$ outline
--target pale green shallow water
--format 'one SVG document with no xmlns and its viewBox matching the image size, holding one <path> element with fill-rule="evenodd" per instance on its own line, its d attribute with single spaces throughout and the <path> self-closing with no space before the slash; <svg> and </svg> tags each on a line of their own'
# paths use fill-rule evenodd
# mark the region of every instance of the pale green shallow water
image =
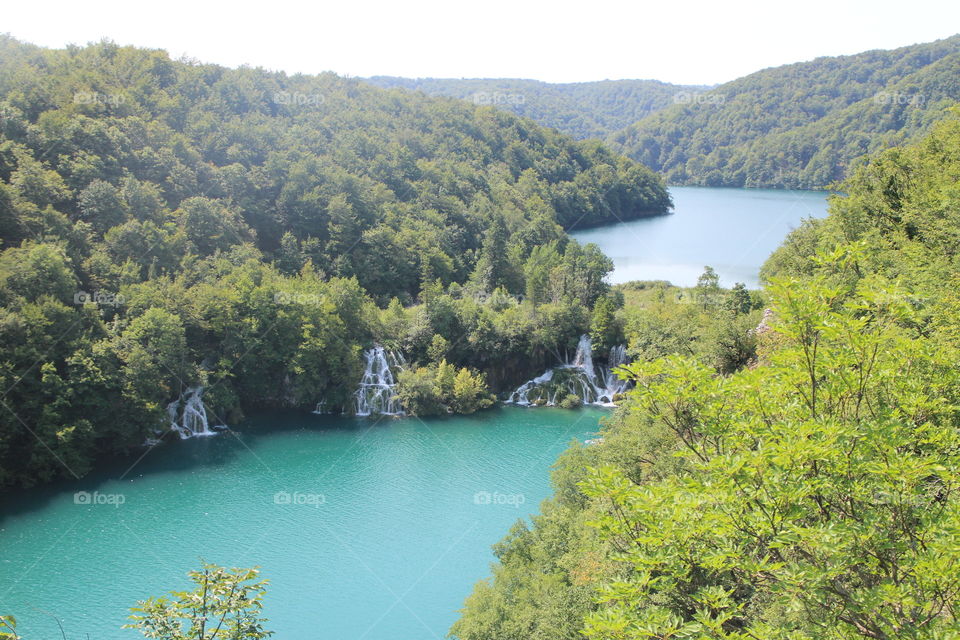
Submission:
<svg viewBox="0 0 960 640">
<path fill-rule="evenodd" d="M 572 236 L 583 243 L 594 242 L 614 261 L 615 267 L 610 282 L 619 283 L 635 280 L 667 280 L 678 286 L 693 286 L 707 264 L 716 270 L 724 287 L 741 281 L 751 288 L 757 287 L 760 267 L 770 254 L 779 246 L 790 230 L 797 227 L 803 219 L 825 217 L 827 210 L 827 193 L 819 191 L 687 187 L 670 187 L 675 207 L 672 214 L 572 232 Z"/>
<path fill-rule="evenodd" d="M 0 509 L 0 611 L 17 614 L 21 632 L 30 640 L 60 638 L 55 623 L 40 611 L 51 612 L 63 621 L 68 638 L 106 640 L 141 637 L 135 631 L 119 629 L 137 598 L 186 587 L 185 572 L 204 560 L 231 566 L 260 565 L 270 584 L 265 610 L 279 639 L 408 640 L 443 638 L 475 581 L 489 575 L 490 545 L 502 538 L 515 520 L 536 512 L 540 501 L 550 495 L 548 469 L 573 439 L 581 441 L 594 433 L 604 410 L 591 408 L 575 411 L 505 407 L 466 417 L 374 421 L 298 414 L 262 416 L 240 426 L 236 433 L 156 447 L 120 482 L 129 460 L 79 484 L 26 492 Z M 77 505 L 73 495 L 76 490 L 123 496 L 124 504 Z M 277 492 L 298 493 L 305 504 L 275 504 Z"/>
</svg>

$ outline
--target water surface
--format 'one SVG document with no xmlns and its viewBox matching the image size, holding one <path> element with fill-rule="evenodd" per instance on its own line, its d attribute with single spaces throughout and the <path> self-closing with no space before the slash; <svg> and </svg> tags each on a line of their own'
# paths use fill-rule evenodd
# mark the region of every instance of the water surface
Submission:
<svg viewBox="0 0 960 640">
<path fill-rule="evenodd" d="M 670 187 L 675 206 L 673 214 L 571 232 L 572 236 L 583 243 L 594 242 L 614 261 L 615 269 L 610 279 L 614 284 L 635 280 L 667 280 L 679 286 L 693 286 L 707 264 L 719 273 L 722 286 L 731 286 L 736 282 L 742 282 L 752 289 L 758 286 L 759 269 L 770 254 L 803 219 L 825 217 L 827 210 L 827 193 L 818 191 L 687 187 Z"/>
<path fill-rule="evenodd" d="M 570 442 L 595 434 L 602 409 L 563 410 L 502 407 L 470 416 L 428 420 L 402 419 L 367 420 L 295 414 L 269 415 L 247 422 L 237 432 L 156 447 L 120 481 L 131 461 L 122 461 L 96 478 L 72 485 L 22 493 L 0 510 L 0 612 L 16 614 L 24 637 L 46 640 L 60 637 L 55 624 L 43 610 L 63 620 L 68 638 L 129 639 L 141 637 L 136 631 L 119 629 L 135 600 L 187 587 L 186 572 L 204 560 L 229 566 L 259 566 L 271 581 L 264 608 L 276 637 L 303 640 L 408 640 L 444 638 L 475 581 L 489 575 L 490 546 L 504 536 L 515 521 L 536 512 L 539 502 L 550 495 L 548 469 Z M 75 504 L 75 491 L 88 491 L 91 503 L 113 495 L 112 504 Z"/>
</svg>

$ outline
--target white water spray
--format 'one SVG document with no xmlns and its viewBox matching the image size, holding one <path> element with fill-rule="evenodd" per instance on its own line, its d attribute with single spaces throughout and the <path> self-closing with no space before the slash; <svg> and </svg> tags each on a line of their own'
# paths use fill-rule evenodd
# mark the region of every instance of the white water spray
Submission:
<svg viewBox="0 0 960 640">
<path fill-rule="evenodd" d="M 216 435 L 217 431 L 210 428 L 205 407 L 202 400 L 202 395 L 204 390 L 202 386 L 188 388 L 179 398 L 167 405 L 167 411 L 171 424 L 171 429 L 177 432 L 181 439 Z"/>
<path fill-rule="evenodd" d="M 365 366 L 364 374 L 354 395 L 355 401 L 355 415 L 359 416 L 382 415 L 403 415 L 402 407 L 396 394 L 396 382 L 390 367 L 401 368 L 405 363 L 401 357 L 379 346 L 375 347 L 364 352 Z"/>
<path fill-rule="evenodd" d="M 614 369 L 627 362 L 626 349 L 622 344 L 611 349 L 608 358 L 607 367 L 601 369 L 593 364 L 592 346 L 588 335 L 582 335 L 579 340 L 576 353 L 572 362 L 560 365 L 521 385 L 509 397 L 506 402 L 525 406 L 536 405 L 554 406 L 567 395 L 574 395 L 580 398 L 583 404 L 612 405 L 616 395 L 624 392 L 628 388 L 629 383 L 616 377 Z"/>
</svg>

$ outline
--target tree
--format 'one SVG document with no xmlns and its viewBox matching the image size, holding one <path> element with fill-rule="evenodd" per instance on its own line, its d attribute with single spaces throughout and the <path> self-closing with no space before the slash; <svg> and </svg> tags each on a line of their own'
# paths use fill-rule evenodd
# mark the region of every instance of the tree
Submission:
<svg viewBox="0 0 960 640">
<path fill-rule="evenodd" d="M 772 291 L 778 320 L 773 328 L 784 343 L 765 366 L 723 378 L 690 359 L 674 357 L 631 368 L 638 387 L 633 406 L 651 422 L 667 426 L 683 448 L 683 471 L 638 486 L 615 467 L 601 467 L 583 485 L 585 492 L 609 506 L 595 525 L 620 553 L 624 576 L 601 589 L 601 610 L 587 617 L 586 637 L 636 639 L 686 637 L 736 639 L 839 638 L 941 638 L 960 632 L 956 606 L 960 599 L 960 551 L 952 541 L 960 523 L 956 505 L 960 464 L 957 459 L 960 382 L 954 363 L 960 354 L 911 331 L 915 315 L 896 286 L 877 277 L 850 287 L 834 286 L 824 274 L 809 282 L 779 282 Z"/>
<path fill-rule="evenodd" d="M 170 597 L 149 598 L 131 609 L 133 623 L 123 626 L 139 630 L 144 637 L 165 640 L 255 640 L 269 637 L 274 633 L 263 628 L 268 619 L 261 618 L 262 600 L 267 584 L 266 580 L 256 581 L 259 575 L 258 569 L 228 569 L 212 564 L 204 564 L 201 570 L 189 572 L 188 576 L 195 586 L 193 591 L 171 592 Z"/>
<path fill-rule="evenodd" d="M 452 365 L 447 363 L 443 358 L 437 367 L 437 372 L 435 381 L 435 385 L 440 396 L 445 399 L 449 399 L 453 397 L 454 393 L 456 374 L 456 368 Z"/>
<path fill-rule="evenodd" d="M 78 290 L 78 282 L 69 259 L 61 246 L 43 243 L 39 244 L 25 240 L 21 247 L 9 249 L 0 255 L 0 283 L 7 292 L 14 293 L 30 300 L 34 300 L 44 295 L 49 295 L 65 303 L 75 303 L 74 297 Z"/>
<path fill-rule="evenodd" d="M 294 275 L 300 271 L 304 264 L 304 258 L 298 242 L 296 238 L 291 232 L 286 231 L 281 238 L 280 245 L 276 255 L 276 265 L 279 270 L 286 275 Z"/>
<path fill-rule="evenodd" d="M 487 390 L 483 374 L 472 374 L 466 367 L 459 371 L 454 381 L 453 389 L 452 406 L 457 413 L 472 413 L 480 409 L 487 408 L 493 404 L 494 398 Z"/>
<path fill-rule="evenodd" d="M 79 194 L 78 201 L 81 219 L 85 220 L 102 234 L 112 227 L 124 222 L 126 215 L 126 208 L 120 197 L 119 190 L 104 180 L 94 180 Z"/>
<path fill-rule="evenodd" d="M 343 193 L 332 198 L 327 206 L 328 228 L 328 234 L 329 238 L 326 249 L 328 264 L 333 265 L 332 272 L 340 275 L 352 275 L 351 253 L 358 243 L 360 236 L 361 227 L 353 208 Z"/>
<path fill-rule="evenodd" d="M 701 307 L 706 308 L 719 302 L 719 277 L 711 266 L 705 266 L 703 272 L 698 278 L 695 290 L 697 301 Z"/>
<path fill-rule="evenodd" d="M 208 255 L 217 250 L 226 251 L 231 245 L 240 244 L 250 239 L 250 231 L 235 212 L 222 202 L 204 197 L 191 197 L 182 202 L 179 209 L 174 214 L 189 240 L 200 255 Z"/>
<path fill-rule="evenodd" d="M 11 615 L 2 615 L 0 618 L 0 640 L 19 640 L 20 638 L 16 631 L 16 619 Z"/>
<path fill-rule="evenodd" d="M 750 294 L 743 283 L 735 283 L 734 287 L 728 293 L 726 299 L 726 308 L 734 314 L 744 314 L 750 311 L 753 303 L 751 299 Z"/>
<path fill-rule="evenodd" d="M 449 350 L 449 343 L 441 334 L 435 334 L 432 339 L 429 347 L 428 348 L 428 356 L 431 362 L 439 362 L 444 359 Z"/>
<path fill-rule="evenodd" d="M 481 291 L 488 293 L 500 286 L 509 286 L 509 263 L 507 257 L 507 239 L 508 233 L 503 219 L 501 215 L 494 214 L 489 226 L 485 232 L 480 254 L 471 279 Z"/>
<path fill-rule="evenodd" d="M 117 339 L 114 348 L 123 365 L 124 390 L 130 399 L 142 403 L 148 407 L 157 407 L 164 401 L 178 396 L 181 390 L 192 382 L 192 373 L 185 365 L 187 360 L 185 331 L 181 319 L 177 316 L 161 308 L 156 307 L 148 309 L 142 316 L 135 319 Z"/>
<path fill-rule="evenodd" d="M 591 341 L 595 348 L 600 351 L 607 350 L 623 341 L 623 331 L 616 317 L 617 302 L 609 295 L 598 297 L 591 316 L 591 326 L 590 333 Z"/>
<path fill-rule="evenodd" d="M 396 395 L 405 411 L 411 415 L 426 416 L 446 413 L 447 409 L 439 392 L 436 382 L 436 372 L 428 367 L 411 368 L 399 370 L 397 377 Z"/>
</svg>

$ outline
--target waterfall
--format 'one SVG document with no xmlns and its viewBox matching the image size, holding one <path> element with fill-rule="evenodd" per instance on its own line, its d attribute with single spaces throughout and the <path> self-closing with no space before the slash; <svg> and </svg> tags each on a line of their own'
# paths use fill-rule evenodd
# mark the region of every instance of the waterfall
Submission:
<svg viewBox="0 0 960 640">
<path fill-rule="evenodd" d="M 595 374 L 592 356 L 592 345 L 589 336 L 585 334 L 580 336 L 572 367 L 579 367 L 591 380 L 595 378 Z"/>
<path fill-rule="evenodd" d="M 626 348 L 622 345 L 615 346 L 610 351 L 607 360 L 607 367 L 594 366 L 592 346 L 588 335 L 582 335 L 579 339 L 576 353 L 572 361 L 558 366 L 523 384 L 511 394 L 506 402 L 525 406 L 538 405 L 554 406 L 566 396 L 572 394 L 580 398 L 584 404 L 612 405 L 616 395 L 625 391 L 629 385 L 628 381 L 620 380 L 614 372 L 615 368 L 627 362 Z"/>
<path fill-rule="evenodd" d="M 170 403 L 167 407 L 167 411 L 171 424 L 171 429 L 177 432 L 181 439 L 186 439 L 194 437 L 215 435 L 217 431 L 210 428 L 205 407 L 202 400 L 202 395 L 204 390 L 202 386 L 188 388 L 178 399 Z"/>
<path fill-rule="evenodd" d="M 617 376 L 616 371 L 618 367 L 627 364 L 626 346 L 622 345 L 618 345 L 611 348 L 608 356 L 607 367 L 603 371 L 603 388 L 598 398 L 598 402 L 612 404 L 616 396 L 626 391 L 629 387 L 629 381 L 621 379 Z"/>
<path fill-rule="evenodd" d="M 553 369 L 549 369 L 543 374 L 525 383 L 516 389 L 509 398 L 507 402 L 527 406 L 532 404 L 528 396 L 531 391 L 551 381 L 553 376 Z"/>
<path fill-rule="evenodd" d="M 398 368 L 405 364 L 401 357 L 378 345 L 364 352 L 365 365 L 364 374 L 354 395 L 355 399 L 355 415 L 359 416 L 382 415 L 402 415 L 403 411 L 395 392 L 396 382 L 391 370 L 391 366 Z"/>
</svg>

